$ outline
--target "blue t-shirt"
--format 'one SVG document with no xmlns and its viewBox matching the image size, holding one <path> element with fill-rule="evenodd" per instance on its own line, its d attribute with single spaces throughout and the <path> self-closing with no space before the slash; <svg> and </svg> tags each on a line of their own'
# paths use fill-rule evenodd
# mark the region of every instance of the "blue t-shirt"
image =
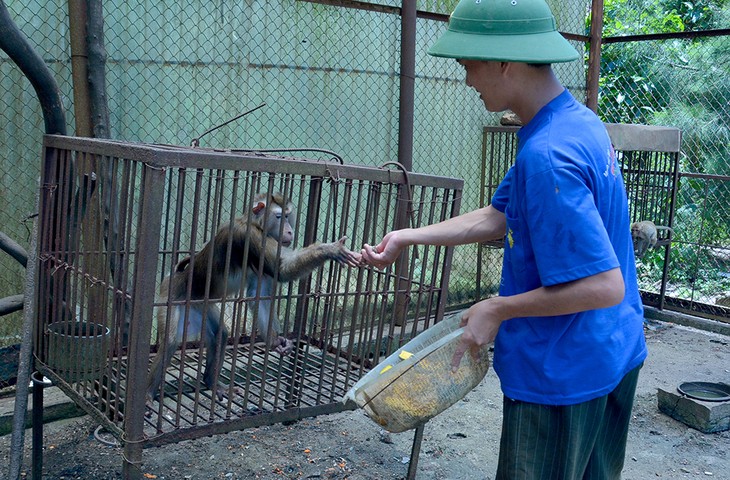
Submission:
<svg viewBox="0 0 730 480">
<path fill-rule="evenodd" d="M 605 127 L 592 111 L 580 104 L 566 90 L 539 111 L 533 119 L 518 132 L 517 158 L 492 198 L 492 206 L 506 215 L 507 227 L 500 295 L 508 296 L 587 277 L 620 267 L 626 287 L 625 299 L 614 307 L 559 316 L 515 318 L 503 322 L 495 341 L 494 367 L 500 379 L 503 392 L 509 398 L 548 405 L 569 405 L 591 400 L 611 392 L 628 372 L 642 363 L 647 354 L 643 330 L 643 309 L 637 285 L 626 193 L 616 157 Z"/>
</svg>

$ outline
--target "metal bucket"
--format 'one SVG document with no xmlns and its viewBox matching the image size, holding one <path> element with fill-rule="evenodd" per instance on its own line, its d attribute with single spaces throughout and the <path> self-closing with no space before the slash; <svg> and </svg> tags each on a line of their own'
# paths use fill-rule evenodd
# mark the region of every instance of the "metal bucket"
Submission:
<svg viewBox="0 0 730 480">
<path fill-rule="evenodd" d="M 88 322 L 63 321 L 51 323 L 48 327 L 48 355 L 46 361 L 47 365 L 62 378 L 69 382 L 75 382 L 100 378 L 107 364 L 107 358 L 110 330 L 104 325 Z"/>
</svg>

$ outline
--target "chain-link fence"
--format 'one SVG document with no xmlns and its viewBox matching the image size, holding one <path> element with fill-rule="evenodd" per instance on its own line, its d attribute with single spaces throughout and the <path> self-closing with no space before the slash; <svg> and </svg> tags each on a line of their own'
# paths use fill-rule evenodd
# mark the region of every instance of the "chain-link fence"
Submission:
<svg viewBox="0 0 730 480">
<path fill-rule="evenodd" d="M 730 31 L 711 31 L 669 35 L 662 39 L 609 43 L 603 47 L 599 113 L 606 121 L 620 123 L 640 123 L 678 127 L 682 132 L 682 153 L 680 159 L 680 175 L 666 289 L 667 308 L 698 313 L 713 318 L 728 319 L 730 300 L 730 152 Z M 663 263 L 662 252 L 657 249 L 638 263 L 640 286 L 648 291 L 656 291 L 655 274 Z M 704 26 L 709 29 L 727 26 L 730 16 L 730 8 L 715 12 L 711 23 Z"/>
<path fill-rule="evenodd" d="M 484 125 L 499 125 L 501 115 L 487 112 L 477 93 L 464 83 L 464 69 L 454 61 L 428 57 L 426 51 L 437 39 L 445 27 L 444 23 L 422 20 L 418 24 L 418 48 L 415 104 L 414 153 L 414 170 L 443 175 L 454 175 L 465 179 L 462 212 L 473 210 L 489 202 L 492 198 L 484 198 L 482 181 L 483 129 Z M 449 305 L 453 308 L 474 303 L 478 299 L 493 295 L 498 291 L 502 261 L 502 250 L 488 249 L 485 256 L 481 254 L 482 247 L 478 245 L 456 246 L 449 288 Z M 586 10 L 584 1 L 547 1 L 553 8 L 560 31 L 570 34 L 583 34 Z M 554 70 L 563 83 L 579 101 L 585 101 L 585 66 L 577 62 L 566 64 L 555 64 Z M 572 45 L 581 53 L 585 53 L 585 44 L 571 40 Z"/>
<path fill-rule="evenodd" d="M 355 8 L 291 0 L 135 1 L 104 1 L 107 88 L 111 137 L 124 140 L 186 145 L 206 130 L 265 102 L 266 106 L 203 137 L 203 147 L 287 148 L 317 147 L 335 151 L 351 164 L 379 165 L 397 160 L 401 39 L 400 2 L 390 1 L 378 5 L 361 3 Z M 676 236 L 680 247 L 673 250 L 671 278 L 675 295 L 711 301 L 727 290 L 728 224 L 727 193 L 730 78 L 728 36 L 706 38 L 605 44 L 599 112 L 606 121 L 654 123 L 677 126 L 684 131 L 683 172 L 720 175 L 709 179 L 682 176 Z M 416 63 L 414 108 L 413 171 L 465 178 L 462 212 L 480 206 L 483 126 L 497 124 L 500 116 L 486 112 L 477 94 L 463 83 L 463 70 L 455 61 L 427 56 L 427 50 L 440 34 L 456 0 L 420 1 L 416 32 Z M 43 122 L 37 98 L 28 81 L 4 53 L 0 53 L 0 118 L 5 126 L 0 132 L 0 229 L 27 248 L 29 241 L 28 217 L 34 209 Z M 11 0 L 5 2 L 18 25 L 50 67 L 64 96 L 70 134 L 74 133 L 68 12 L 65 0 Z M 493 292 L 502 262 L 498 251 L 488 264 L 478 265 L 477 246 L 463 246 L 455 251 L 449 301 L 452 305 L 472 302 Z M 576 36 L 584 35 L 588 5 L 582 0 L 551 2 L 561 31 Z M 24 269 L 6 255 L 0 253 L 0 297 L 22 293 Z M 559 77 L 579 100 L 585 100 L 585 65 L 574 62 L 555 66 Z M 18 342 L 20 314 L 0 317 L 0 346 Z M 704 252 L 690 272 L 681 246 Z M 583 42 L 570 40 L 579 51 L 586 52 Z"/>
<path fill-rule="evenodd" d="M 379 165 L 398 159 L 398 113 L 401 42 L 400 3 L 345 8 L 306 2 L 282 1 L 241 2 L 232 0 L 184 2 L 172 0 L 160 2 L 104 2 L 107 93 L 111 115 L 111 137 L 125 140 L 186 145 L 204 131 L 264 102 L 267 106 L 202 138 L 202 146 L 257 148 L 290 148 L 317 147 L 335 151 L 349 163 Z M 475 209 L 479 202 L 479 174 L 483 125 L 497 123 L 498 116 L 487 113 L 477 95 L 463 83 L 463 69 L 454 61 L 429 57 L 426 52 L 445 27 L 445 22 L 456 1 L 421 4 L 417 21 L 413 171 L 468 179 L 462 209 Z M 4 76 L 0 117 L 8 127 L 1 133 L 4 204 L 0 218 L 4 232 L 28 245 L 26 218 L 33 210 L 43 120 L 34 93 L 17 68 L 3 55 L 0 63 Z M 65 97 L 70 134 L 74 131 L 67 1 L 6 2 L 14 18 L 52 70 Z M 475 290 L 476 247 L 462 247 L 457 254 L 451 287 L 453 302 L 471 302 L 480 294 Z M 22 292 L 23 270 L 2 255 L 0 296 Z M 584 66 L 560 66 L 559 73 L 578 98 L 584 98 Z M 581 2 L 574 2 L 572 9 L 558 9 L 561 23 L 574 33 L 581 31 L 584 13 Z M 20 315 L 2 323 L 3 344 L 16 343 Z M 496 275 L 499 264 L 487 268 Z"/>
<path fill-rule="evenodd" d="M 29 246 L 36 194 L 40 172 L 41 136 L 43 132 L 43 117 L 37 95 L 18 67 L 8 59 L 4 52 L 0 52 L 0 121 L 4 127 L 0 131 L 0 223 L 0 231 L 24 248 Z M 61 8 L 62 2 L 30 1 L 24 2 L 6 2 L 12 16 L 48 65 L 63 91 L 66 107 L 70 106 L 71 90 L 68 39 L 68 17 L 65 8 Z M 0 298 L 23 295 L 25 270 L 18 261 L 0 251 Z M 20 336 L 21 312 L 17 311 L 9 315 L 0 316 L 0 347 L 19 343 Z M 0 387 L 4 386 L 0 378 Z"/>
</svg>

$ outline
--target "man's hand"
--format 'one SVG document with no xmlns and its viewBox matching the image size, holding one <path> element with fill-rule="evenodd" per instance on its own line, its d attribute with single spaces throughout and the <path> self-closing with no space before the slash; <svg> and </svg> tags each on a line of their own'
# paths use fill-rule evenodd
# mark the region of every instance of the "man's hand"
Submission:
<svg viewBox="0 0 730 480">
<path fill-rule="evenodd" d="M 399 237 L 403 231 L 392 231 L 385 235 L 379 244 L 372 246 L 365 244 L 361 251 L 362 258 L 365 262 L 382 270 L 394 262 L 405 245 L 400 241 Z"/>
<path fill-rule="evenodd" d="M 465 353 L 469 351 L 473 358 L 476 359 L 481 348 L 493 342 L 496 336 L 503 319 L 498 318 L 495 307 L 499 296 L 476 303 L 462 315 L 461 326 L 465 328 L 455 352 L 452 358 L 452 372 L 456 372 Z"/>
</svg>

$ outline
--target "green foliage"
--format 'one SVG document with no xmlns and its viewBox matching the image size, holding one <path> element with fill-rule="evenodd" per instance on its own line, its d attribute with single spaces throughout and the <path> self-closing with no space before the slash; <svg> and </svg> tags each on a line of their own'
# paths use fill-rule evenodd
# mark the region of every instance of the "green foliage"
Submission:
<svg viewBox="0 0 730 480">
<path fill-rule="evenodd" d="M 723 174 L 729 171 L 727 163 L 730 134 L 730 109 L 727 102 L 730 97 L 730 37 L 714 37 L 707 41 L 665 41 L 658 46 L 651 42 L 634 42 L 608 45 L 603 50 L 599 89 L 599 111 L 606 121 L 633 123 L 668 124 L 683 128 L 684 143 L 701 155 L 701 162 L 696 155 L 688 159 L 689 164 L 699 168 L 695 171 Z M 618 36 L 628 34 L 680 32 L 688 28 L 714 28 L 730 22 L 730 2 L 726 0 L 698 2 L 656 2 L 645 0 L 606 0 L 604 15 L 604 36 Z"/>
<path fill-rule="evenodd" d="M 607 55 L 603 57 L 602 71 L 599 81 L 599 111 L 603 113 L 604 121 L 615 123 L 647 123 L 647 119 L 659 109 L 667 105 L 663 100 L 656 85 L 652 80 L 648 66 L 642 68 L 641 53 L 628 48 L 619 55 Z M 617 49 L 606 49 L 607 54 Z"/>
<path fill-rule="evenodd" d="M 640 0 L 605 0 L 604 5 L 604 20 L 603 37 L 626 35 L 677 32 L 684 31 L 684 21 L 675 9 L 668 9 L 660 3 L 654 1 Z M 589 19 L 587 25 L 591 25 Z"/>
<path fill-rule="evenodd" d="M 683 143 L 682 171 L 719 175 L 730 175 L 730 75 L 730 37 L 719 37 L 701 48 L 695 43 L 689 44 L 684 53 L 685 69 L 672 68 L 671 64 L 662 64 L 657 67 L 657 74 L 672 79 L 673 98 L 682 98 L 682 101 L 673 101 L 664 109 L 655 113 L 649 123 L 678 126 L 682 131 Z M 701 222 L 702 244 L 730 245 L 730 206 L 727 200 L 730 196 L 730 182 L 717 180 L 684 179 L 679 193 L 678 206 L 697 206 Z M 703 75 L 686 75 L 687 70 L 707 73 Z"/>
<path fill-rule="evenodd" d="M 681 0 L 669 1 L 664 0 L 663 5 L 674 6 L 674 11 L 681 19 L 687 30 L 705 30 L 714 28 L 718 28 L 719 22 L 717 17 L 720 13 L 728 4 L 728 0 L 708 1 L 698 1 L 694 2 Z"/>
<path fill-rule="evenodd" d="M 641 259 L 637 259 L 636 270 L 637 268 L 637 279 L 640 289 L 648 291 L 658 292 L 660 286 L 663 270 L 663 261 L 664 249 L 649 249 Z"/>
<path fill-rule="evenodd" d="M 689 287 L 701 296 L 712 297 L 723 291 L 730 291 L 730 280 L 725 269 L 719 267 L 717 262 L 709 253 L 709 248 L 699 248 L 693 245 L 680 244 L 672 248 L 670 261 L 669 278 L 670 284 Z M 682 268 L 677 268 L 679 263 Z"/>
<path fill-rule="evenodd" d="M 717 175 L 730 175 L 730 36 L 607 44 L 603 47 L 599 92 L 599 115 L 607 122 L 638 123 L 675 126 L 682 130 L 681 171 Z M 674 237 L 676 241 L 671 250 L 670 283 L 675 287 L 711 296 L 730 287 L 726 266 L 720 265 L 714 259 L 711 246 L 730 248 L 730 182 L 719 179 L 706 179 L 683 177 L 678 194 Z M 730 23 L 730 0 L 703 0 L 692 2 L 672 0 L 605 0 L 603 37 L 639 34 L 664 33 L 726 28 Z M 654 287 L 663 267 L 663 258 L 660 250 L 654 250 L 639 262 L 639 278 L 643 288 Z"/>
<path fill-rule="evenodd" d="M 647 123 L 650 117 L 667 106 L 668 102 L 664 94 L 666 86 L 661 76 L 654 75 L 654 59 L 650 57 L 656 52 L 647 51 L 640 43 L 623 43 L 603 48 L 601 71 L 599 83 L 599 110 L 604 116 L 605 121 L 620 123 Z M 680 15 L 673 9 L 668 10 L 659 3 L 642 0 L 607 0 L 604 5 L 604 25 L 603 36 L 608 37 L 632 34 L 667 33 L 684 31 L 684 23 Z"/>
</svg>

